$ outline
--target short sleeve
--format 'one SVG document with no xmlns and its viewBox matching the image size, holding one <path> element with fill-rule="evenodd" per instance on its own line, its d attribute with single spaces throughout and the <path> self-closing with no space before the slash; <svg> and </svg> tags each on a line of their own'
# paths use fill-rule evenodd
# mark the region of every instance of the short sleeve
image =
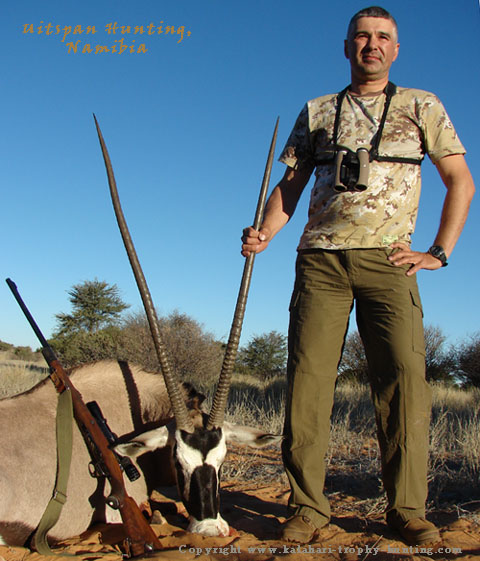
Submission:
<svg viewBox="0 0 480 561">
<path fill-rule="evenodd" d="M 443 105 L 437 97 L 432 94 L 422 105 L 421 115 L 423 126 L 425 149 L 431 159 L 434 163 L 445 156 L 456 154 L 465 154 L 466 152 Z"/>
<path fill-rule="evenodd" d="M 311 146 L 310 137 L 309 116 L 308 105 L 306 104 L 301 111 L 297 119 L 293 129 L 279 158 L 280 162 L 284 163 L 290 167 L 297 170 L 309 165 L 314 166 L 314 161 Z"/>
</svg>

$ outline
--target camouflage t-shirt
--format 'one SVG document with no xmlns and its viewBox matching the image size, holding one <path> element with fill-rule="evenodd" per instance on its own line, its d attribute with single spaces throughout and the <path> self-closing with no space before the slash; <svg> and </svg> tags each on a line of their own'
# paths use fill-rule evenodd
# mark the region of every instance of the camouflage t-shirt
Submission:
<svg viewBox="0 0 480 561">
<path fill-rule="evenodd" d="M 323 248 L 328 249 L 375 248 L 387 246 L 396 241 L 401 241 L 409 244 L 416 222 L 421 183 L 420 164 L 370 161 L 368 188 L 362 192 L 337 192 L 333 189 L 334 179 L 334 163 L 319 164 L 325 152 L 332 149 L 337 93 L 310 100 L 302 109 L 279 160 L 297 170 L 309 165 L 315 167 L 315 182 L 311 194 L 308 221 L 300 241 L 299 249 Z M 397 93 L 392 97 L 378 151 L 380 156 L 421 159 L 426 152 L 434 163 L 446 155 L 466 153 L 442 104 L 434 94 L 420 90 L 397 87 Z M 338 144 L 355 151 L 360 147 L 370 148 L 383 114 L 385 95 L 355 96 L 347 93 L 343 101 L 338 132 Z"/>
</svg>

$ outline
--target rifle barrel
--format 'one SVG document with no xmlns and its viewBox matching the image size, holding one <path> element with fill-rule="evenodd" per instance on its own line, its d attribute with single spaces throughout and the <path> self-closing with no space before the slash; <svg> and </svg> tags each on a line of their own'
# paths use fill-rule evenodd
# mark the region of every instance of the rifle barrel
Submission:
<svg viewBox="0 0 480 561">
<path fill-rule="evenodd" d="M 6 282 L 20 307 L 40 342 L 42 349 L 42 354 L 50 366 L 52 361 L 58 359 L 44 336 L 27 307 L 19 293 L 16 285 L 10 278 L 6 278 Z"/>
</svg>

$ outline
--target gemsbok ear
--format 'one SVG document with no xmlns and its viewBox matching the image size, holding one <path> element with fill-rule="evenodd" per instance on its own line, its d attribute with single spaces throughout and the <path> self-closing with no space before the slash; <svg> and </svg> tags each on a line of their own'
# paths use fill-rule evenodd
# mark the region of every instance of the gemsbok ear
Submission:
<svg viewBox="0 0 480 561">
<path fill-rule="evenodd" d="M 225 436 L 227 442 L 233 442 L 259 449 L 271 445 L 279 445 L 284 437 L 282 435 L 268 434 L 258 429 L 251 427 L 232 424 L 228 422 L 225 422 L 223 427 Z"/>
<path fill-rule="evenodd" d="M 114 450 L 121 455 L 126 456 L 131 458 L 135 458 L 147 452 L 166 446 L 168 439 L 169 432 L 166 426 L 161 427 L 148 431 L 137 436 L 130 441 L 116 445 Z"/>
</svg>

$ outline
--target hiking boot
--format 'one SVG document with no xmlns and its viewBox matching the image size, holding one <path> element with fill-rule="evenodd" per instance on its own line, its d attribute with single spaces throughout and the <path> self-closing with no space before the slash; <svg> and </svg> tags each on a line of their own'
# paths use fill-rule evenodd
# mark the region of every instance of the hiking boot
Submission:
<svg viewBox="0 0 480 561">
<path fill-rule="evenodd" d="M 281 539 L 288 542 L 305 543 L 311 542 L 319 533 L 319 528 L 316 527 L 307 516 L 301 515 L 294 515 L 283 524 L 281 530 Z"/>
<path fill-rule="evenodd" d="M 390 512 L 387 516 L 387 523 L 390 528 L 398 532 L 407 544 L 412 545 L 423 545 L 429 543 L 435 543 L 440 541 L 440 533 L 433 523 L 429 522 L 423 517 L 414 518 L 406 521 L 401 520 L 399 516 Z"/>
</svg>

